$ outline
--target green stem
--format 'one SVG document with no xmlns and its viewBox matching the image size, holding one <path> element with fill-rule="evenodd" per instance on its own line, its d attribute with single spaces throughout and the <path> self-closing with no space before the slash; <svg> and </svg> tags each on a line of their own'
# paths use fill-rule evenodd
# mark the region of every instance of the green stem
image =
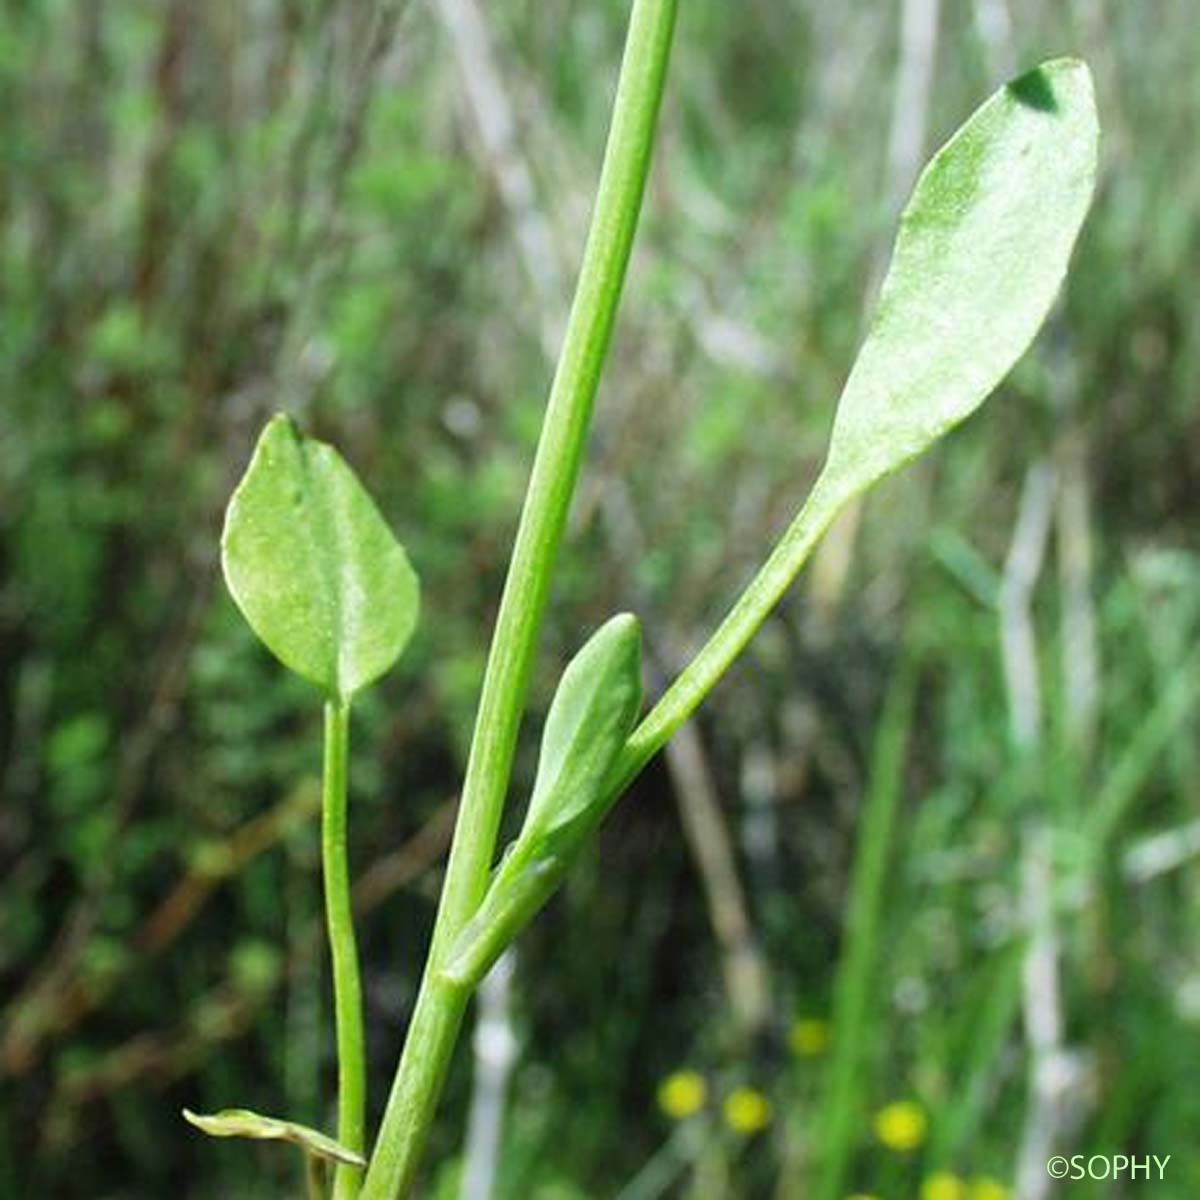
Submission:
<svg viewBox="0 0 1200 1200">
<path fill-rule="evenodd" d="M 742 651 L 795 578 L 848 496 L 819 480 L 805 505 L 712 637 L 631 734 L 612 772 L 605 803 L 598 805 L 573 841 L 582 846 L 649 760 L 691 715 Z M 522 886 L 514 886 L 525 865 L 516 855 L 506 860 L 503 869 L 515 884 L 503 890 L 510 903 L 498 911 L 479 910 L 480 930 L 463 945 L 457 945 L 439 961 L 446 982 L 472 987 L 557 889 L 569 865 L 569 853 L 548 869 L 522 879 Z"/>
<path fill-rule="evenodd" d="M 594 399 L 610 339 L 644 191 L 678 0 L 634 0 L 602 171 L 582 266 L 526 495 L 487 664 L 456 829 L 425 974 L 364 1186 L 363 1200 L 398 1200 L 411 1188 L 470 991 L 439 976 L 439 960 L 479 905 L 490 869 L 541 620 L 580 465 Z"/>
<path fill-rule="evenodd" d="M 694 711 L 739 656 L 800 571 L 818 542 L 849 497 L 826 484 L 820 477 L 804 505 L 770 555 L 713 635 L 632 733 L 614 769 L 610 803 L 596 818 L 600 820 L 651 758 L 656 754 Z"/>
<path fill-rule="evenodd" d="M 360 976 L 350 900 L 350 881 L 347 858 L 347 783 L 349 707 L 345 701 L 329 700 L 325 706 L 322 845 L 326 919 L 332 962 L 338 1068 L 338 1141 L 348 1148 L 363 1154 L 365 1146 L 365 1103 L 366 1073 Z M 341 1164 L 335 1170 L 334 1200 L 355 1200 L 360 1191 L 363 1169 Z"/>
</svg>

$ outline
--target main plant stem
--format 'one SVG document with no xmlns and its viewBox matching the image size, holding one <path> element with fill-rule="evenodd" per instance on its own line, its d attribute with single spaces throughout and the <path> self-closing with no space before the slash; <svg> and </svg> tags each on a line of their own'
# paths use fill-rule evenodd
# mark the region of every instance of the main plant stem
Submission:
<svg viewBox="0 0 1200 1200">
<path fill-rule="evenodd" d="M 583 262 L 526 495 L 488 659 L 457 824 L 425 974 L 362 1193 L 362 1200 L 398 1200 L 410 1192 L 470 992 L 439 975 L 440 960 L 479 904 L 490 869 L 541 620 L 580 465 L 594 399 L 609 342 L 641 205 L 678 0 L 634 0 L 604 161 Z"/>
<path fill-rule="evenodd" d="M 363 1154 L 365 1147 L 365 1099 L 366 1077 L 360 974 L 352 918 L 347 850 L 347 780 L 349 705 L 343 700 L 327 700 L 324 712 L 324 749 L 322 847 L 326 919 L 332 962 L 338 1070 L 338 1139 L 345 1147 Z M 334 1200 L 357 1200 L 363 1177 L 363 1169 L 341 1164 L 335 1172 Z"/>
</svg>

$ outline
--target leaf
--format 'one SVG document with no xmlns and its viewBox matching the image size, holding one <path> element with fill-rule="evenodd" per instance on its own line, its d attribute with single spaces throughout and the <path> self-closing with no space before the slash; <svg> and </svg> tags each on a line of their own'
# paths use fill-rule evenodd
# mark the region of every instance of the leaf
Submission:
<svg viewBox="0 0 1200 1200">
<path fill-rule="evenodd" d="M 344 460 L 331 446 L 303 437 L 290 418 L 278 414 L 263 430 L 248 469 L 228 505 L 222 541 L 222 563 L 230 592 L 256 634 L 284 664 L 331 695 L 346 699 L 381 676 L 396 660 L 413 631 L 419 607 L 418 582 L 406 556 L 374 504 Z"/>
<path fill-rule="evenodd" d="M 185 1120 L 208 1135 L 216 1137 L 238 1137 L 259 1140 L 274 1140 L 288 1142 L 298 1146 L 311 1155 L 334 1162 L 362 1168 L 367 1164 L 363 1156 L 349 1149 L 325 1134 L 294 1122 L 260 1115 L 250 1110 L 231 1108 L 210 1115 L 196 1114 L 186 1109 L 182 1110 Z"/>
<path fill-rule="evenodd" d="M 874 320 L 840 400 L 820 489 L 838 503 L 862 491 L 921 452 L 978 407 L 1030 345 L 1056 296 L 1094 190 L 1098 132 L 1091 77 L 1085 63 L 1061 58 L 1045 64 L 1009 83 L 985 102 L 926 166 L 907 206 Z"/>
<path fill-rule="evenodd" d="M 477 911 L 452 944 L 440 974 L 457 985 L 474 985 L 552 894 L 591 827 L 589 820 L 609 798 L 610 773 L 637 719 L 641 705 L 641 631 L 636 617 L 619 613 L 593 634 L 564 670 L 546 720 L 534 786 L 523 828 L 504 856 Z"/>
<path fill-rule="evenodd" d="M 587 807 L 604 782 L 637 719 L 641 705 L 641 637 L 639 621 L 631 614 L 618 614 L 596 631 L 568 664 L 561 677 L 545 723 L 534 786 L 520 840 L 544 836 L 566 825 Z"/>
</svg>

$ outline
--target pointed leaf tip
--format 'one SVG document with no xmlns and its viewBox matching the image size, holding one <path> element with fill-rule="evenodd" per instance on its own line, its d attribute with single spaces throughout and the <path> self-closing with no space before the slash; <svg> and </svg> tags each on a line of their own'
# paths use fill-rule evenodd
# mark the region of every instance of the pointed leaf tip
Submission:
<svg viewBox="0 0 1200 1200">
<path fill-rule="evenodd" d="M 997 90 L 936 154 L 920 176 L 904 214 L 873 322 L 841 397 L 822 483 L 839 501 L 857 493 L 917 455 L 978 407 L 1020 358 L 1040 328 L 1058 292 L 1093 193 L 1097 155 L 1098 126 L 1090 71 L 1079 59 L 1063 58 L 1042 64 Z"/>
<path fill-rule="evenodd" d="M 404 552 L 371 499 L 341 456 L 329 445 L 304 437 L 289 416 L 277 415 L 264 427 L 248 469 L 229 502 L 222 539 L 222 565 L 231 594 L 256 634 L 283 663 L 333 696 L 347 698 L 385 673 L 401 653 L 415 626 L 419 603 L 419 584 Z"/>
</svg>

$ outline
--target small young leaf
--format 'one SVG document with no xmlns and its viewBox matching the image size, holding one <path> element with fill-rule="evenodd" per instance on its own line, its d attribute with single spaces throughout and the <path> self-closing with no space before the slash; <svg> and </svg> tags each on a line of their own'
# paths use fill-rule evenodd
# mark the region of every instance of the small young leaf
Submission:
<svg viewBox="0 0 1200 1200">
<path fill-rule="evenodd" d="M 546 720 L 534 786 L 520 840 L 541 837 L 561 828 L 586 808 L 607 775 L 637 719 L 641 704 L 641 639 L 639 622 L 632 614 L 619 614 L 602 625 L 576 654 L 563 672 Z"/>
<path fill-rule="evenodd" d="M 284 1141 L 298 1146 L 311 1155 L 322 1159 L 357 1167 L 366 1165 L 363 1157 L 325 1134 L 294 1122 L 263 1116 L 246 1109 L 226 1109 L 211 1115 L 197 1114 L 183 1108 L 183 1115 L 188 1122 L 210 1136 Z"/>
<path fill-rule="evenodd" d="M 590 828 L 588 818 L 606 801 L 610 771 L 638 717 L 641 705 L 641 638 L 639 622 L 631 614 L 621 614 L 608 620 L 582 647 L 564 670 L 547 716 L 533 792 L 521 833 L 505 854 L 476 913 L 455 940 L 441 973 L 447 979 L 459 985 L 474 985 L 553 892 Z"/>
<path fill-rule="evenodd" d="M 821 488 L 836 503 L 860 492 L 918 454 L 973 411 L 997 385 L 1032 341 L 1058 292 L 1075 241 L 1093 194 L 1099 131 L 1088 67 L 1075 59 L 1048 62 L 1006 85 L 985 102 L 929 163 L 919 179 L 905 213 L 874 320 L 840 400 Z"/>
<path fill-rule="evenodd" d="M 331 446 L 303 437 L 290 419 L 280 414 L 271 420 L 262 433 L 251 462 L 228 507 L 222 539 L 222 563 L 230 591 L 255 633 L 283 663 L 333 696 L 346 699 L 384 673 L 397 659 L 415 626 L 419 602 L 417 577 L 380 513 L 347 464 Z"/>
</svg>

